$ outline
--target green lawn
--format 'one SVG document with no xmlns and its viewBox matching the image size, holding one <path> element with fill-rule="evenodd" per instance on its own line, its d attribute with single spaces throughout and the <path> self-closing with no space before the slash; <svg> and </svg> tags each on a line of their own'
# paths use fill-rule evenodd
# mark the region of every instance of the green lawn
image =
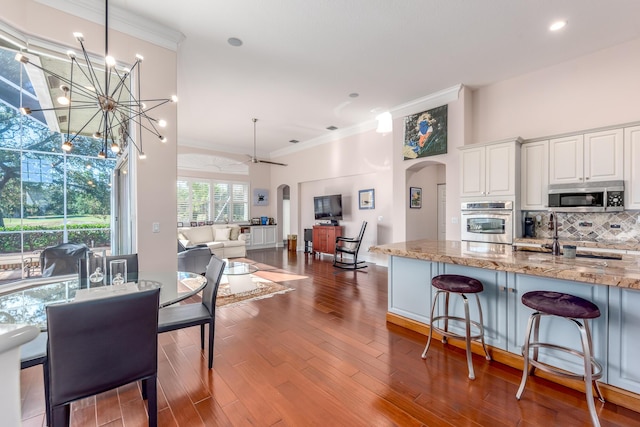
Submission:
<svg viewBox="0 0 640 427">
<path fill-rule="evenodd" d="M 45 216 L 41 217 L 31 217 L 22 219 L 22 224 L 26 226 L 59 226 L 63 224 L 63 216 Z M 67 224 L 101 224 L 110 225 L 110 216 L 85 215 L 83 216 L 67 216 Z M 21 223 L 21 218 L 4 218 L 5 227 L 19 226 Z"/>
</svg>

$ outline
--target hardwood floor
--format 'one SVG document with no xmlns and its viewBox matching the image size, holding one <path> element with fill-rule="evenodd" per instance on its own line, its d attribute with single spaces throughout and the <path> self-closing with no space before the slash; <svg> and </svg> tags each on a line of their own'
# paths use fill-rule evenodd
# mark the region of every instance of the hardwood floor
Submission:
<svg viewBox="0 0 640 427">
<path fill-rule="evenodd" d="M 199 327 L 159 335 L 159 426 L 303 426 L 307 425 L 354 426 L 587 426 L 590 422 L 584 394 L 532 376 L 521 402 L 514 399 L 522 372 L 474 355 L 476 381 L 468 380 L 464 351 L 444 346 L 438 341 L 433 343 L 426 362 L 420 356 L 425 344 L 424 337 L 386 323 L 387 297 L 387 269 L 372 265 L 363 272 L 335 272 L 327 255 L 324 260 L 281 250 L 249 251 L 248 258 L 303 275 L 308 278 L 288 282 L 296 290 L 270 298 L 217 309 L 214 369 L 207 370 L 206 354 L 199 349 Z M 138 385 L 133 384 L 72 405 L 72 426 L 146 426 L 146 413 Z M 22 370 L 23 427 L 44 426 L 44 402 L 41 366 Z M 596 402 L 602 426 L 640 426 L 640 414 L 609 403 Z"/>
</svg>

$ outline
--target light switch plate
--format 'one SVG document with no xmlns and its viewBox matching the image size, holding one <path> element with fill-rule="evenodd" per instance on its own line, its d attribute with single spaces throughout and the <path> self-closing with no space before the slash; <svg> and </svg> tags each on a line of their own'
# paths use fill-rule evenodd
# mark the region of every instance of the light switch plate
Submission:
<svg viewBox="0 0 640 427">
<path fill-rule="evenodd" d="M 152 225 L 152 232 L 155 233 L 159 233 L 160 231 L 160 223 L 158 222 L 154 222 Z"/>
</svg>

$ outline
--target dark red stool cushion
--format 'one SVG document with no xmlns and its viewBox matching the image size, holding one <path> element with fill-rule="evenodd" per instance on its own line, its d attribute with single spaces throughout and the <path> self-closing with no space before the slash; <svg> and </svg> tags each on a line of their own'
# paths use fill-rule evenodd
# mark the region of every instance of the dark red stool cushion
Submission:
<svg viewBox="0 0 640 427">
<path fill-rule="evenodd" d="M 521 299 L 523 304 L 537 311 L 562 317 L 580 319 L 590 319 L 600 317 L 600 312 L 598 306 L 587 300 L 573 295 L 551 291 L 532 291 L 524 294 Z"/>
<path fill-rule="evenodd" d="M 448 274 L 443 275 L 438 275 L 432 279 L 432 285 L 437 288 L 445 291 L 457 293 L 477 293 L 483 291 L 483 284 L 478 280 L 467 276 Z"/>
</svg>

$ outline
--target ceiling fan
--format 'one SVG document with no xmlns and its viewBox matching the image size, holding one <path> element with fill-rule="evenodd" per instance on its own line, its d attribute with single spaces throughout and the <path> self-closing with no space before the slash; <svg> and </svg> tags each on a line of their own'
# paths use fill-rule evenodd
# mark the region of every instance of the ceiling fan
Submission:
<svg viewBox="0 0 640 427">
<path fill-rule="evenodd" d="M 252 118 L 254 130 L 253 149 L 253 156 L 249 156 L 250 158 L 249 162 L 254 163 L 262 163 L 283 166 L 287 166 L 287 164 L 271 161 L 269 160 L 259 159 L 256 154 L 256 122 L 259 120 L 256 118 Z"/>
</svg>

